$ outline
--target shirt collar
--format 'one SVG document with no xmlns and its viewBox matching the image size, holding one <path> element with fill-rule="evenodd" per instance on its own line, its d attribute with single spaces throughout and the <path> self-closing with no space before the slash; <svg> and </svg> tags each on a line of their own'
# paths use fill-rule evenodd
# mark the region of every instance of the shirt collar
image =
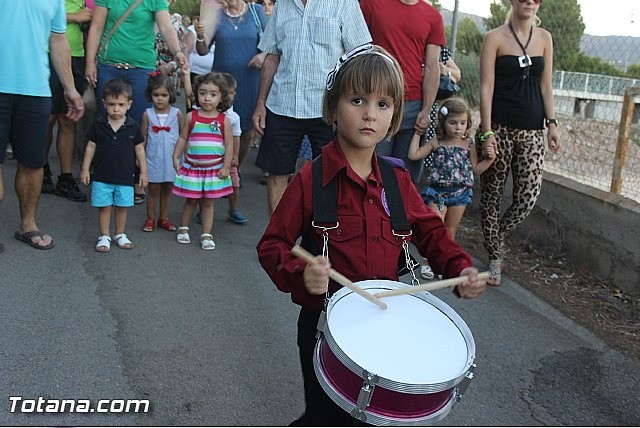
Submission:
<svg viewBox="0 0 640 428">
<path fill-rule="evenodd" d="M 322 168 L 323 174 L 322 181 L 322 185 L 325 186 L 337 176 L 343 169 L 345 172 L 345 176 L 356 175 L 350 167 L 342 151 L 338 142 L 338 136 L 333 141 L 323 147 L 322 152 Z M 372 163 L 373 165 L 372 173 L 368 179 L 373 181 L 376 186 L 381 186 L 382 182 L 381 175 L 378 164 L 377 158 L 374 154 Z"/>
<path fill-rule="evenodd" d="M 123 126 L 129 127 L 134 125 L 134 121 L 131 117 L 127 115 L 124 123 Z M 97 119 L 98 122 L 107 125 L 108 123 L 108 117 L 105 113 L 104 115 L 100 115 Z"/>
</svg>

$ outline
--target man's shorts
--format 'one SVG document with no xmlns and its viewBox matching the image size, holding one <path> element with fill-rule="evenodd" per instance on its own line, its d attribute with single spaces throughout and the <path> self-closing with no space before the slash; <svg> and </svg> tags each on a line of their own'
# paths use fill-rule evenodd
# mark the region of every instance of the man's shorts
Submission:
<svg viewBox="0 0 640 428">
<path fill-rule="evenodd" d="M 472 203 L 473 191 L 471 187 L 433 187 L 427 186 L 421 193 L 421 195 L 426 204 L 431 204 L 429 203 L 437 204 L 441 212 L 444 206 L 448 207 L 455 206 L 467 206 Z"/>
<path fill-rule="evenodd" d="M 41 168 L 45 162 L 45 154 L 48 131 L 48 120 L 51 109 L 51 98 L 0 93 L 0 164 L 4 161 L 7 143 L 11 143 L 14 157 L 20 164 L 30 168 Z"/>
<path fill-rule="evenodd" d="M 335 138 L 335 133 L 330 125 L 324 122 L 322 118 L 300 119 L 278 115 L 267 109 L 265 133 L 261 141 L 255 165 L 272 175 L 282 176 L 291 174 L 295 172 L 298 155 L 304 136 L 307 135 L 311 143 L 313 159 L 321 153 L 321 148 Z"/>
<path fill-rule="evenodd" d="M 124 207 L 130 207 L 134 206 L 134 187 L 132 186 L 105 183 L 93 180 L 91 188 L 92 206 L 100 208 L 109 206 Z"/>
<path fill-rule="evenodd" d="M 54 69 L 52 63 L 50 62 L 51 66 L 50 67 L 51 69 L 49 81 L 52 94 L 52 102 L 51 115 L 57 115 L 66 114 L 68 110 L 68 106 L 64 97 L 64 92 L 62 84 L 59 79 L 57 74 Z M 73 74 L 75 89 L 82 95 L 85 88 L 85 81 L 84 77 L 85 67 L 85 57 L 71 57 L 72 74 Z"/>
</svg>

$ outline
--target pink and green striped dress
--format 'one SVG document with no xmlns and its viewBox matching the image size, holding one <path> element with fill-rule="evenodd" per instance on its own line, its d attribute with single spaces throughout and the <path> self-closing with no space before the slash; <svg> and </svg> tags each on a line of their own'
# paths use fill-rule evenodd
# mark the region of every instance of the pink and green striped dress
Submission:
<svg viewBox="0 0 640 428">
<path fill-rule="evenodd" d="M 210 118 L 200 116 L 197 110 L 192 110 L 189 139 L 187 143 L 186 156 L 174 181 L 173 194 L 186 198 L 197 199 L 212 199 L 224 197 L 233 193 L 232 183 L 230 177 L 224 179 L 218 178 L 218 172 L 224 163 L 225 148 L 224 143 L 224 127 L 225 117 L 224 113 L 219 113 L 216 117 Z"/>
</svg>

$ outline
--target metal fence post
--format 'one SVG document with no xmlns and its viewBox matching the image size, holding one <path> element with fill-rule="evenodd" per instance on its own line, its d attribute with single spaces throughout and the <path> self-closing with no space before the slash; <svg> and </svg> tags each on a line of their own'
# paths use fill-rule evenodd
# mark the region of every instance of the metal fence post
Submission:
<svg viewBox="0 0 640 428">
<path fill-rule="evenodd" d="M 614 161 L 610 192 L 618 195 L 622 193 L 622 172 L 624 168 L 630 138 L 634 109 L 634 97 L 640 94 L 640 87 L 629 87 L 625 92 L 618 134 L 616 151 Z"/>
</svg>

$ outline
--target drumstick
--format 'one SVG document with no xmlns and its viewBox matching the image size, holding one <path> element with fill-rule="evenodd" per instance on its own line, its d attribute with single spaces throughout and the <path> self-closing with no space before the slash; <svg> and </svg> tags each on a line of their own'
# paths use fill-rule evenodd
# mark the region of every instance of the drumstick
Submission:
<svg viewBox="0 0 640 428">
<path fill-rule="evenodd" d="M 387 305 L 379 299 L 374 296 L 352 282 L 347 278 L 332 268 L 329 269 L 329 277 L 343 286 L 348 288 L 357 294 L 375 304 L 382 309 L 387 309 Z M 315 263 L 315 257 L 306 250 L 298 245 L 295 245 L 291 251 L 292 254 L 310 263 Z"/>
<path fill-rule="evenodd" d="M 462 283 L 468 279 L 468 276 L 457 277 L 423 284 L 418 286 L 409 286 L 405 288 L 391 290 L 375 294 L 374 296 L 380 298 L 400 295 L 411 294 L 422 291 L 432 291 L 458 285 Z M 478 279 L 490 279 L 490 272 L 486 271 L 478 274 Z"/>
</svg>

